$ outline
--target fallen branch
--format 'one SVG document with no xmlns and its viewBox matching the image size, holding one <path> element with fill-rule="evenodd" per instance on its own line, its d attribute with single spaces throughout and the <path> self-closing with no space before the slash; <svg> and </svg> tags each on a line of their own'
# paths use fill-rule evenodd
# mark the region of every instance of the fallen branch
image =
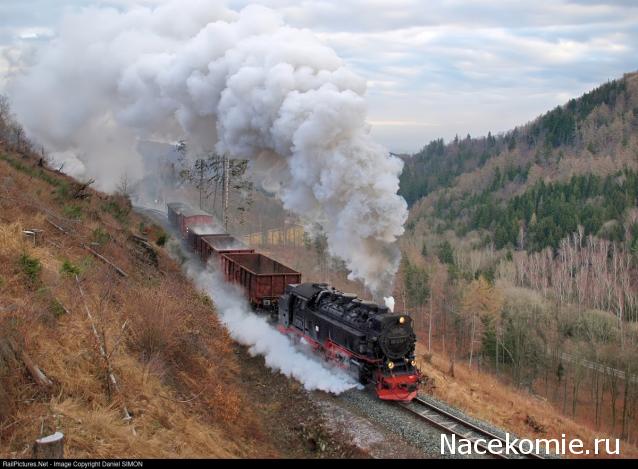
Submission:
<svg viewBox="0 0 638 469">
<path fill-rule="evenodd" d="M 50 224 L 60 231 L 65 234 L 68 234 L 68 232 L 63 228 L 52 221 L 48 218 L 44 219 Z"/>
<path fill-rule="evenodd" d="M 8 342 L 15 355 L 20 358 L 31 375 L 34 380 L 39 386 L 47 388 L 53 385 L 53 383 L 41 370 L 32 360 L 23 348 L 17 346 L 17 345 L 13 339 L 9 338 Z"/>
<path fill-rule="evenodd" d="M 196 399 L 201 396 L 206 389 L 207 388 L 203 388 L 202 390 L 192 397 L 188 399 L 184 400 L 175 399 L 170 397 L 164 396 L 162 394 L 158 394 L 159 397 L 173 402 L 180 403 L 188 403 L 195 400 Z"/>
<path fill-rule="evenodd" d="M 23 197 L 14 197 L 6 195 L 0 195 L 0 198 L 7 200 L 13 201 L 30 207 L 43 212 L 49 216 L 62 221 L 66 223 L 73 224 L 79 224 L 79 220 L 76 220 L 63 217 L 59 215 L 53 211 L 32 200 L 27 200 Z M 59 226 L 52 223 L 57 228 L 63 231 L 64 233 L 69 234 L 68 231 L 64 230 Z M 51 222 L 47 218 L 47 221 Z"/>
<path fill-rule="evenodd" d="M 83 290 L 80 283 L 79 279 L 76 274 L 75 277 L 83 304 L 84 308 L 86 314 L 89 319 L 92 330 L 101 355 L 104 360 L 108 370 L 109 379 L 117 390 L 117 382 L 110 368 L 110 363 L 103 343 L 96 328 L 94 319 L 87 305 Z"/>
<path fill-rule="evenodd" d="M 137 235 L 133 233 L 131 233 L 131 237 L 139 241 L 148 243 L 148 238 Z"/>
<path fill-rule="evenodd" d="M 110 358 L 117 350 L 122 339 L 124 335 L 124 332 L 128 322 L 128 318 L 123 324 L 121 330 L 121 331 L 111 351 L 108 355 L 109 360 Z"/>
<path fill-rule="evenodd" d="M 91 179 L 85 183 L 81 184 L 77 184 L 74 191 L 72 195 L 72 198 L 76 198 L 83 199 L 89 197 L 90 195 L 89 193 L 85 192 L 88 187 L 96 181 L 93 179 Z"/>
<path fill-rule="evenodd" d="M 53 297 L 53 298 L 57 303 L 64 311 L 66 315 L 70 314 L 70 312 L 62 302 L 60 302 L 58 298 L 54 296 Z"/>
<path fill-rule="evenodd" d="M 59 249 L 62 249 L 62 246 L 54 241 L 49 239 L 46 239 L 44 240 L 53 246 Z"/>
<path fill-rule="evenodd" d="M 121 269 L 112 262 L 101 255 L 91 248 L 84 244 L 83 243 L 83 248 L 87 250 L 92 254 L 115 269 L 118 274 L 124 277 L 128 277 L 128 274 Z"/>
<path fill-rule="evenodd" d="M 101 356 L 104 361 L 106 368 L 109 386 L 109 390 L 112 385 L 115 392 L 120 393 L 118 382 L 112 368 L 109 354 L 107 354 L 106 347 L 97 330 L 94 319 L 87 305 L 83 289 L 82 288 L 77 274 L 75 277 L 86 314 L 89 319 L 94 336 Z M 124 420 L 130 421 L 132 418 L 125 404 L 123 408 Z"/>
</svg>

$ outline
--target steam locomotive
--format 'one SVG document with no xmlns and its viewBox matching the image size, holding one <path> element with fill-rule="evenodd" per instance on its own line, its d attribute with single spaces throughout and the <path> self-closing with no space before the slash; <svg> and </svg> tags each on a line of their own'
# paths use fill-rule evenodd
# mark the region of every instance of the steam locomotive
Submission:
<svg viewBox="0 0 638 469">
<path fill-rule="evenodd" d="M 301 274 L 263 254 L 256 253 L 228 234 L 213 233 L 215 222 L 212 216 L 181 203 L 169 203 L 168 208 L 168 219 L 192 248 L 198 253 L 202 262 L 217 262 L 227 281 L 241 286 L 248 300 L 256 312 L 269 314 L 276 320 L 278 329 L 283 333 L 307 342 L 318 352 L 352 374 L 363 384 L 374 383 L 377 396 L 384 400 L 408 401 L 416 397 L 420 376 L 414 357 L 416 339 L 410 315 L 391 312 L 387 307 L 359 299 L 356 295 L 342 292 L 323 283 L 301 283 Z"/>
<path fill-rule="evenodd" d="M 374 380 L 378 397 L 385 400 L 409 401 L 416 397 L 419 379 L 414 354 L 416 340 L 410 315 L 392 313 L 387 307 L 359 299 L 354 294 L 344 293 L 324 284 L 305 283 L 287 286 L 284 295 L 279 299 L 278 326 L 282 332 L 302 337 L 316 349 L 324 352 L 328 358 L 354 373 L 363 385 Z"/>
</svg>

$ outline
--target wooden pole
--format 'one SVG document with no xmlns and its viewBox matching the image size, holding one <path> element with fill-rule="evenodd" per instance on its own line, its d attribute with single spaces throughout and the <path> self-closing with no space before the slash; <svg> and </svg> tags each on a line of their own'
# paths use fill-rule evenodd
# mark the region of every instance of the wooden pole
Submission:
<svg viewBox="0 0 638 469">
<path fill-rule="evenodd" d="M 223 179 L 224 183 L 223 188 L 224 192 L 223 201 L 223 208 L 224 228 L 227 233 L 228 227 L 229 216 L 228 212 L 229 202 L 229 195 L 230 173 L 230 164 L 229 159 L 227 154 L 224 154 L 223 157 Z"/>
</svg>

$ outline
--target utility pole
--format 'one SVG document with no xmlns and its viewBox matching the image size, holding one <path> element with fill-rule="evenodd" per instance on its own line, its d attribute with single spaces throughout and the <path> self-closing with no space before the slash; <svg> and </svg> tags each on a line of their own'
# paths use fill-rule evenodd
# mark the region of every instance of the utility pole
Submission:
<svg viewBox="0 0 638 469">
<path fill-rule="evenodd" d="M 230 167 L 228 155 L 224 153 L 223 158 L 223 214 L 225 231 L 228 232 L 228 223 L 229 215 L 228 213 L 229 197 Z"/>
<path fill-rule="evenodd" d="M 204 182 L 205 160 L 203 159 L 198 159 L 196 162 L 196 166 L 199 162 L 199 167 L 197 168 L 199 172 L 199 208 L 203 210 L 203 200 Z"/>
</svg>

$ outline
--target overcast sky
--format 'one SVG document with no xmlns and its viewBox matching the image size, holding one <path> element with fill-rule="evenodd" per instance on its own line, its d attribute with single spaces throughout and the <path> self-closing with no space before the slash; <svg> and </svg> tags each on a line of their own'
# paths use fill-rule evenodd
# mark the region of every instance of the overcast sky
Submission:
<svg viewBox="0 0 638 469">
<path fill-rule="evenodd" d="M 368 80 L 369 119 L 376 139 L 395 152 L 415 152 L 433 138 L 452 139 L 455 134 L 476 136 L 504 131 L 530 120 L 539 114 L 606 81 L 638 69 L 638 0 L 537 0 L 533 1 L 483 0 L 350 0 L 322 1 L 264 0 L 256 2 L 245 0 L 227 0 L 227 4 L 237 9 L 251 3 L 259 3 L 279 11 L 290 25 L 310 29 L 335 50 L 356 71 Z M 155 0 L 0 0 L 0 93 L 18 61 L 18 51 L 54 36 L 57 22 L 66 10 L 89 5 L 109 5 L 123 8 L 132 3 L 159 3 Z"/>
</svg>

